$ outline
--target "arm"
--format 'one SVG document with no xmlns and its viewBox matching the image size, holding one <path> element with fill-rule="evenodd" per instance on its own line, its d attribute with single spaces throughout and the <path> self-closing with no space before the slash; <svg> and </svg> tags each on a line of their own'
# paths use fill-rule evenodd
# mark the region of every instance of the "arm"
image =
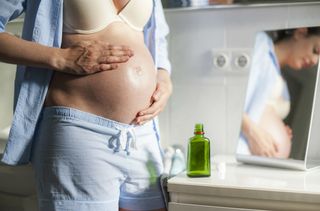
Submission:
<svg viewBox="0 0 320 211">
<path fill-rule="evenodd" d="M 62 69 L 62 62 L 63 58 L 62 57 L 63 51 L 60 51 L 56 48 L 47 47 L 33 42 L 23 40 L 12 35 L 4 32 L 5 33 L 0 33 L 0 60 L 4 62 L 16 64 L 35 66 L 40 67 L 44 67 L 56 69 Z"/>
<path fill-rule="evenodd" d="M 272 136 L 267 132 L 254 123 L 247 114 L 244 114 L 243 116 L 241 129 L 243 133 L 247 140 L 249 147 L 250 150 L 253 155 L 263 156 L 270 157 L 275 157 L 276 154 L 278 150 L 277 144 L 276 143 Z"/>
<path fill-rule="evenodd" d="M 4 62 L 23 65 L 41 67 L 49 68 L 58 71 L 74 74 L 90 74 L 95 72 L 116 69 L 117 67 L 117 63 L 126 62 L 133 54 L 129 48 L 124 46 L 114 46 L 107 43 L 97 41 L 87 42 L 81 42 L 74 46 L 65 49 L 49 47 L 33 42 L 24 40 L 4 32 L 0 34 L 0 60 Z"/>
</svg>

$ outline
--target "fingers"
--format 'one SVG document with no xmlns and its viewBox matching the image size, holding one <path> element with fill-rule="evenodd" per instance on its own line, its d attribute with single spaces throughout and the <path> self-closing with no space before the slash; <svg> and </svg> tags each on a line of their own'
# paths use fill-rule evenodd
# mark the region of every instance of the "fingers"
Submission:
<svg viewBox="0 0 320 211">
<path fill-rule="evenodd" d="M 105 42 L 97 41 L 84 41 L 71 47 L 70 50 L 74 52 L 71 54 L 77 57 L 72 57 L 70 65 L 74 64 L 77 66 L 69 68 L 71 70 L 66 70 L 72 73 L 82 75 L 91 74 L 102 71 L 114 70 L 118 68 L 119 64 L 127 62 L 133 56 L 133 52 L 128 46 L 118 45 L 111 45 Z"/>
<path fill-rule="evenodd" d="M 260 156 L 269 157 L 276 157 L 278 150 L 278 146 L 274 139 L 273 138 L 269 133 L 265 131 L 260 128 L 256 128 L 257 131 L 256 132 L 257 135 L 249 139 L 249 147 L 252 153 L 252 154 Z"/>
<path fill-rule="evenodd" d="M 129 49 L 103 49 L 103 51 L 102 55 L 105 56 L 129 56 L 129 57 L 133 56 L 133 51 Z"/>
<path fill-rule="evenodd" d="M 108 56 L 106 57 L 101 57 L 98 59 L 98 63 L 102 64 L 102 63 L 106 64 L 115 63 L 121 63 L 126 62 L 128 61 L 130 57 L 128 56 Z"/>
<path fill-rule="evenodd" d="M 103 55 L 106 56 L 129 56 L 129 57 L 133 56 L 133 52 L 128 46 L 120 45 L 112 45 L 105 43 L 104 43 L 102 47 L 103 47 Z"/>
<path fill-rule="evenodd" d="M 133 51 L 131 50 L 103 50 L 102 52 L 102 56 L 125 56 L 132 57 L 133 55 Z"/>
<path fill-rule="evenodd" d="M 278 145 L 277 147 L 276 143 L 272 142 L 271 141 L 270 139 L 270 144 L 267 146 L 266 147 L 264 152 L 265 156 L 270 157 L 275 157 L 278 151 Z"/>
<path fill-rule="evenodd" d="M 275 157 L 278 150 L 278 148 L 275 142 L 272 141 L 274 140 L 269 139 L 267 140 L 265 141 L 267 141 L 263 147 L 262 152 L 262 156 L 269 157 Z"/>
<path fill-rule="evenodd" d="M 170 94 L 170 88 L 169 90 L 167 86 L 166 88 L 166 84 L 157 82 L 156 90 L 155 90 L 151 98 L 151 99 L 153 102 L 150 107 L 144 110 L 140 111 L 137 115 L 136 119 L 134 121 L 135 124 L 141 125 L 157 116 L 165 107 L 169 98 Z"/>
<path fill-rule="evenodd" d="M 139 125 L 141 125 L 152 119 L 158 115 L 162 110 L 162 106 L 161 102 L 157 101 L 159 102 L 154 102 L 150 107 L 138 113 L 138 115 L 135 120 L 135 123 Z"/>
<path fill-rule="evenodd" d="M 105 71 L 117 69 L 118 65 L 119 64 L 100 64 L 99 67 L 101 71 Z"/>
</svg>

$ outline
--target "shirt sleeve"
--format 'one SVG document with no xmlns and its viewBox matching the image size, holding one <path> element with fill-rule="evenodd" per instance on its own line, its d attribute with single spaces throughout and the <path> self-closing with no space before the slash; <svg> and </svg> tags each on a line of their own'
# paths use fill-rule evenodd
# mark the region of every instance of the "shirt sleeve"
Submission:
<svg viewBox="0 0 320 211">
<path fill-rule="evenodd" d="M 268 44 L 269 39 L 266 34 L 260 32 L 257 36 L 254 50 L 252 58 L 252 63 L 249 76 L 245 105 L 245 111 L 254 122 L 258 122 L 261 116 L 267 102 L 270 98 L 272 92 L 275 85 L 277 74 L 276 66 L 274 64 L 270 55 L 270 50 L 271 46 Z"/>
<path fill-rule="evenodd" d="M 162 68 L 166 70 L 170 73 L 171 73 L 171 64 L 168 57 L 168 45 L 166 37 L 169 33 L 169 28 L 166 22 L 164 14 L 162 5 L 161 0 L 156 0 L 155 3 L 155 14 L 156 28 L 155 32 L 156 50 L 157 51 L 156 56 L 157 64 L 157 68 Z"/>
<path fill-rule="evenodd" d="M 24 12 L 25 4 L 25 0 L 2 0 L 0 4 L 0 33 L 3 32 L 5 32 L 5 27 L 8 22 L 18 17 Z"/>
</svg>

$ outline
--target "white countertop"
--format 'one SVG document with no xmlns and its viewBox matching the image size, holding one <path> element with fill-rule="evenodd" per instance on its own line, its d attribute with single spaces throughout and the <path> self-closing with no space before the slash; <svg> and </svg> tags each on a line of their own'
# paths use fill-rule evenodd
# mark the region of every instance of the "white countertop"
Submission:
<svg viewBox="0 0 320 211">
<path fill-rule="evenodd" d="M 213 205 L 237 207 L 239 204 L 248 208 L 261 208 L 275 209 L 275 207 L 287 207 L 294 206 L 296 207 L 288 210 L 320 210 L 320 169 L 305 171 L 282 169 L 267 167 L 248 165 L 237 163 L 233 157 L 227 156 L 216 156 L 212 165 L 212 172 L 211 177 L 195 178 L 188 178 L 184 172 L 170 179 L 168 185 L 169 190 L 172 202 L 186 203 L 208 205 Z M 234 200 L 227 200 L 231 197 Z"/>
</svg>

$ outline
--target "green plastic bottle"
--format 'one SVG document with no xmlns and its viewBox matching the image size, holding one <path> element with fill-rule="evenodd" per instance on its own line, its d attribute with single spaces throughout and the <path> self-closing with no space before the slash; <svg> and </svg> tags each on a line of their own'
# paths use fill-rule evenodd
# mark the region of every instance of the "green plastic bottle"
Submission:
<svg viewBox="0 0 320 211">
<path fill-rule="evenodd" d="M 189 139 L 188 149 L 187 164 L 187 175 L 190 177 L 206 177 L 211 175 L 210 160 L 210 140 L 204 136 L 203 124 L 196 124 L 195 127 L 194 132 L 194 136 Z"/>
</svg>

